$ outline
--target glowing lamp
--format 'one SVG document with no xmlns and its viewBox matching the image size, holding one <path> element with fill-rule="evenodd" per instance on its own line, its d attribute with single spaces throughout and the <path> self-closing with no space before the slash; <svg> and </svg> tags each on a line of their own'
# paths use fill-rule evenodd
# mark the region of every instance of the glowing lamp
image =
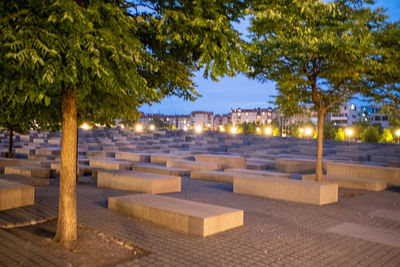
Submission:
<svg viewBox="0 0 400 267">
<path fill-rule="evenodd" d="M 349 128 L 346 128 L 345 131 L 346 136 L 350 137 L 353 136 L 354 133 L 353 129 Z"/>
<path fill-rule="evenodd" d="M 230 133 L 232 134 L 236 134 L 237 133 L 237 129 L 234 125 L 232 128 L 231 126 Z"/>
<path fill-rule="evenodd" d="M 143 126 L 141 124 L 137 124 L 135 127 L 135 129 L 137 132 L 141 132 L 143 130 Z"/>
<path fill-rule="evenodd" d="M 195 132 L 197 133 L 201 133 L 202 131 L 202 127 L 199 125 L 198 124 L 195 128 Z"/>
<path fill-rule="evenodd" d="M 155 130 L 155 125 L 151 124 L 149 127 L 149 128 L 151 131 Z"/>
<path fill-rule="evenodd" d="M 81 126 L 82 129 L 86 130 L 90 129 L 90 127 L 87 123 L 83 123 Z"/>
<path fill-rule="evenodd" d="M 312 132 L 312 129 L 310 128 L 306 128 L 305 131 L 304 131 L 307 136 L 311 136 Z"/>
<path fill-rule="evenodd" d="M 267 135 L 271 135 L 272 133 L 272 129 L 269 127 L 268 126 L 265 130 L 265 134 Z"/>
</svg>

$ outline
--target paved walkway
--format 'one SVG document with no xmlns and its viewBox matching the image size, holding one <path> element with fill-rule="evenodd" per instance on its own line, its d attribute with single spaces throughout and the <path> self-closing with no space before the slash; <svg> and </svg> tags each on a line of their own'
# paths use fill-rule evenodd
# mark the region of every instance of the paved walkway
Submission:
<svg viewBox="0 0 400 267">
<path fill-rule="evenodd" d="M 398 236 L 400 232 L 400 193 L 392 191 L 374 192 L 340 189 L 339 203 L 322 207 L 304 204 L 300 204 L 242 195 L 232 194 L 232 184 L 192 180 L 185 176 L 182 181 L 182 193 L 164 194 L 173 197 L 242 209 L 245 213 L 244 226 L 209 237 L 205 238 L 181 234 L 153 224 L 107 210 L 107 197 L 129 194 L 130 192 L 101 188 L 97 188 L 94 182 L 78 184 L 78 222 L 122 240 L 131 242 L 141 248 L 151 252 L 148 255 L 123 265 L 130 266 L 266 266 L 400 266 L 400 247 L 367 240 L 372 233 L 365 233 L 365 237 L 361 239 L 344 234 L 333 233 L 328 230 L 344 223 L 352 223 L 353 227 L 366 226 L 370 229 L 383 230 Z M 60 266 L 64 264 L 51 256 L 51 251 L 45 251 L 24 241 L 4 230 L 0 230 L 0 266 L 14 266 L 18 265 L 31 266 Z M 57 216 L 58 200 L 58 186 L 56 181 L 52 181 L 49 186 L 36 187 L 35 206 L 0 212 L 0 226 Z M 3 175 L 1 178 L 12 179 Z"/>
</svg>

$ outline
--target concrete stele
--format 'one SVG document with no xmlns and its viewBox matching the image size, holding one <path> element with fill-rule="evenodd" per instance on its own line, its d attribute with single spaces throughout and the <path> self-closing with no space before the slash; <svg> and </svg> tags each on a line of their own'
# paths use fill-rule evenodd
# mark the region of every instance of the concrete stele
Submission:
<svg viewBox="0 0 400 267">
<path fill-rule="evenodd" d="M 239 210 L 230 208 L 191 201 L 156 195 L 143 194 L 137 195 L 130 195 L 118 197 L 110 197 L 108 203 L 108 208 L 164 226 L 177 231 L 204 237 L 244 225 L 243 224 L 243 210 Z"/>
</svg>

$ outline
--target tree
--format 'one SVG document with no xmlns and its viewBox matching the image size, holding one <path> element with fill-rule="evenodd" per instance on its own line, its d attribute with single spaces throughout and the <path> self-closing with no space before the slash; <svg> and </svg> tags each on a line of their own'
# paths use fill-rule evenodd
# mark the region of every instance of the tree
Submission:
<svg viewBox="0 0 400 267">
<path fill-rule="evenodd" d="M 361 141 L 366 142 L 373 143 L 377 143 L 379 140 L 379 131 L 377 128 L 377 127 L 371 125 L 367 127 L 366 127 L 364 131 L 360 133 L 361 139 Z"/>
<path fill-rule="evenodd" d="M 339 103 L 344 102 L 357 93 L 368 93 L 373 89 L 366 80 L 368 75 L 373 74 L 374 57 L 378 55 L 378 50 L 374 45 L 373 31 L 379 31 L 380 25 L 385 21 L 380 9 L 374 11 L 364 7 L 364 1 L 339 0 L 328 3 L 316 0 L 290 1 L 266 1 L 254 1 L 251 12 L 252 16 L 250 29 L 253 39 L 248 54 L 248 62 L 251 69 L 247 76 L 263 81 L 270 80 L 276 81 L 278 94 L 275 102 L 283 113 L 288 116 L 298 113 L 309 103 L 317 113 L 318 127 L 318 139 L 316 163 L 316 181 L 322 181 L 322 164 L 324 116 L 332 108 Z"/>
<path fill-rule="evenodd" d="M 344 141 L 345 137 L 345 132 L 344 134 L 343 128 L 338 128 L 335 134 L 335 140 L 342 141 Z"/>
<path fill-rule="evenodd" d="M 336 131 L 335 127 L 332 122 L 325 122 L 324 127 L 324 131 L 323 129 L 324 135 L 324 139 L 335 139 L 335 135 Z"/>
<path fill-rule="evenodd" d="M 76 192 L 76 170 L 77 132 L 78 118 L 84 121 L 108 126 L 114 124 L 116 119 L 127 120 L 136 118 L 138 114 L 137 109 L 141 104 L 156 102 L 169 95 L 176 95 L 193 101 L 197 96 L 192 79 L 195 71 L 203 69 L 205 78 L 209 76 L 214 80 L 221 76 L 227 75 L 234 76 L 236 71 L 244 69 L 245 63 L 241 51 L 241 42 L 239 33 L 232 28 L 231 22 L 239 20 L 243 14 L 244 1 L 135 1 L 77 0 L 73 1 L 45 0 L 26 0 L 0 4 L 1 50 L 1 62 L 5 64 L 2 71 L 7 70 L 16 74 L 17 79 L 12 86 L 1 84 L 0 93 L 7 96 L 18 104 L 44 102 L 45 106 L 59 110 L 62 132 L 62 140 L 59 213 L 56 240 L 64 244 L 68 244 L 77 239 Z"/>
<path fill-rule="evenodd" d="M 382 143 L 389 143 L 393 141 L 393 136 L 391 131 L 390 130 L 390 129 L 385 128 L 383 131 L 383 132 L 380 137 L 379 142 Z"/>
</svg>

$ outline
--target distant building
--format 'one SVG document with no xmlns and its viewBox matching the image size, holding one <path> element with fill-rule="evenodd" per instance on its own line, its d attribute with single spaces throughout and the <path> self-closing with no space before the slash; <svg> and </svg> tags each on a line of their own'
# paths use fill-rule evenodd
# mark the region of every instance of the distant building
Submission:
<svg viewBox="0 0 400 267">
<path fill-rule="evenodd" d="M 190 127 L 193 128 L 197 126 L 200 126 L 208 129 L 212 129 L 213 127 L 213 121 L 214 119 L 213 112 L 199 111 L 194 111 L 190 113 L 189 117 Z"/>
<path fill-rule="evenodd" d="M 343 127 L 352 125 L 353 123 L 361 121 L 360 120 L 360 108 L 351 103 L 343 103 L 338 106 L 338 108 L 336 112 L 328 113 L 326 117 L 326 121 L 328 121 L 332 122 L 334 126 L 339 126 Z"/>
<path fill-rule="evenodd" d="M 213 127 L 214 130 L 219 130 L 221 126 L 223 126 L 231 122 L 231 115 L 229 114 L 218 114 L 214 116 Z"/>
<path fill-rule="evenodd" d="M 360 108 L 361 119 L 362 121 L 366 121 L 373 125 L 380 126 L 384 128 L 389 128 L 389 115 L 387 114 L 382 113 L 382 107 L 380 106 L 374 105 L 370 105 L 368 106 L 364 106 Z"/>
<path fill-rule="evenodd" d="M 275 110 L 271 108 L 264 109 L 260 108 L 250 109 L 243 109 L 240 108 L 236 109 L 232 109 L 231 112 L 231 120 L 232 124 L 251 123 L 253 122 L 257 124 L 270 124 L 274 118 L 276 114 L 275 115 Z"/>
<path fill-rule="evenodd" d="M 167 115 L 166 118 L 166 123 L 168 124 L 172 124 L 175 128 L 180 129 L 188 129 L 184 127 L 188 127 L 190 126 L 189 115 Z"/>
<path fill-rule="evenodd" d="M 155 120 L 158 120 L 164 123 L 166 120 L 166 116 L 162 114 L 142 114 L 139 120 L 139 123 L 146 127 L 150 125 L 155 123 Z"/>
</svg>

